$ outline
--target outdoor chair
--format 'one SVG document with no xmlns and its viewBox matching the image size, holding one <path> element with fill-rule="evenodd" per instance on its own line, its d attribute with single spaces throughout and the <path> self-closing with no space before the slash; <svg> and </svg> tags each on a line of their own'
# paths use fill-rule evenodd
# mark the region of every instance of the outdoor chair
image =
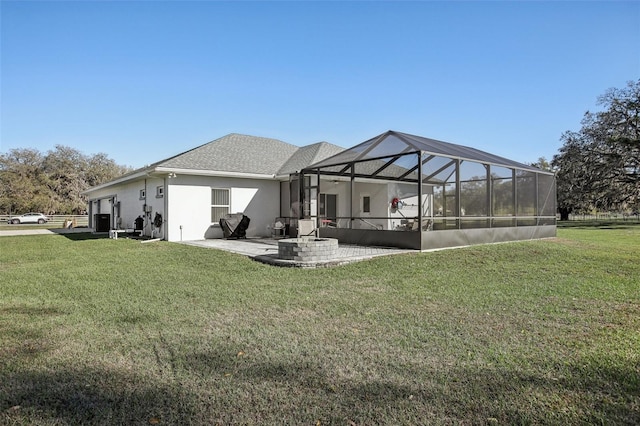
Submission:
<svg viewBox="0 0 640 426">
<path fill-rule="evenodd" d="M 286 229 L 285 220 L 282 218 L 276 218 L 276 219 L 274 223 L 271 228 L 271 230 L 272 238 L 285 237 L 286 235 Z"/>
<path fill-rule="evenodd" d="M 422 225 L 421 230 L 424 231 L 428 231 L 432 230 L 433 223 L 431 219 L 423 218 L 422 221 Z M 419 230 L 418 224 L 418 220 L 416 218 L 411 224 L 411 231 L 415 231 Z"/>
<path fill-rule="evenodd" d="M 298 237 L 316 236 L 317 229 L 314 219 L 298 219 Z"/>
</svg>

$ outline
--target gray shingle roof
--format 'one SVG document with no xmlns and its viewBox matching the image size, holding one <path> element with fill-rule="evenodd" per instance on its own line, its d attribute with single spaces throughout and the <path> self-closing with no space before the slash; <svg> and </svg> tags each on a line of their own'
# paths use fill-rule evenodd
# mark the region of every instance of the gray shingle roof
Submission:
<svg viewBox="0 0 640 426">
<path fill-rule="evenodd" d="M 93 191 L 131 180 L 139 179 L 155 171 L 167 172 L 173 170 L 193 170 L 194 174 L 210 172 L 246 173 L 252 175 L 264 175 L 272 177 L 287 175 L 300 170 L 312 164 L 344 150 L 340 147 L 326 142 L 322 142 L 303 147 L 299 147 L 279 140 L 233 133 L 169 158 L 154 163 L 121 176 L 109 182 L 88 189 L 85 193 L 89 193 Z"/>
<path fill-rule="evenodd" d="M 293 173 L 298 172 L 308 166 L 345 150 L 344 148 L 325 142 L 320 142 L 314 144 L 298 148 L 296 152 L 289 158 L 279 170 L 278 175 L 287 175 Z"/>
<path fill-rule="evenodd" d="M 301 148 L 288 143 L 274 139 L 238 134 L 230 134 L 168 159 L 155 163 L 153 167 L 160 167 L 197 170 L 211 170 L 216 171 L 276 175 L 288 159 Z"/>
</svg>

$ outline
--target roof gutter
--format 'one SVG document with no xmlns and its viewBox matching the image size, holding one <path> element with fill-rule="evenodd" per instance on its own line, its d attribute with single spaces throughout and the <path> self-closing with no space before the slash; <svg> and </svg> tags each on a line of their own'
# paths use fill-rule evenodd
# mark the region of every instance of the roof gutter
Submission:
<svg viewBox="0 0 640 426">
<path fill-rule="evenodd" d="M 172 173 L 176 175 L 190 175 L 216 177 L 226 177 L 250 179 L 275 180 L 284 178 L 286 176 L 277 176 L 274 174 L 265 174 L 240 172 L 222 171 L 195 169 L 187 169 L 167 167 L 157 167 L 147 169 L 131 174 L 120 177 L 106 183 L 92 187 L 82 192 L 83 195 L 99 190 L 123 183 L 137 180 L 149 177 L 156 177 L 160 178 Z"/>
<path fill-rule="evenodd" d="M 168 173 L 174 173 L 178 175 L 188 175 L 207 176 L 226 177 L 262 179 L 266 179 L 271 180 L 276 178 L 276 175 L 272 174 L 244 173 L 246 172 L 217 171 L 213 170 L 189 169 L 172 168 L 162 167 L 158 167 L 153 170 L 153 173 L 163 174 Z"/>
</svg>

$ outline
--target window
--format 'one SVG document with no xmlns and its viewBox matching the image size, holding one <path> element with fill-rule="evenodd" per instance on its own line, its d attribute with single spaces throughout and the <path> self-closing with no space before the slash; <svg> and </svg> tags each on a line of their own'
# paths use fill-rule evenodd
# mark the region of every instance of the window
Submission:
<svg viewBox="0 0 640 426">
<path fill-rule="evenodd" d="M 139 195 L 140 193 L 139 198 L 141 200 L 145 200 L 146 198 L 146 191 L 143 189 L 141 189 Z"/>
<path fill-rule="evenodd" d="M 229 189 L 222 189 L 212 188 L 211 197 L 211 223 L 218 223 L 221 218 L 230 213 L 230 193 Z"/>
<path fill-rule="evenodd" d="M 156 198 L 162 198 L 164 194 L 164 187 L 162 186 L 158 186 L 156 189 Z"/>
<path fill-rule="evenodd" d="M 362 212 L 365 213 L 369 213 L 371 212 L 370 201 L 371 196 L 363 196 L 362 199 Z"/>
</svg>

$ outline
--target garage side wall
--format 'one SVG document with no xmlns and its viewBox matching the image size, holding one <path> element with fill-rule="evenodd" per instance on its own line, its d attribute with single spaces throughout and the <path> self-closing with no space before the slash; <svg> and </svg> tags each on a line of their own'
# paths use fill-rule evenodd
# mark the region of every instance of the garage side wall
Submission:
<svg viewBox="0 0 640 426">
<path fill-rule="evenodd" d="M 118 193 L 118 201 L 120 204 L 121 229 L 134 228 L 135 220 L 139 217 L 144 218 L 144 230 L 145 235 L 150 235 L 152 221 L 157 212 L 164 217 L 164 205 L 163 196 L 158 195 L 158 187 L 164 184 L 163 179 L 146 179 L 146 186 L 144 181 L 135 182 L 123 186 L 122 190 Z M 155 237 L 162 237 L 162 233 L 154 232 Z"/>
<path fill-rule="evenodd" d="M 143 234 L 151 237 L 152 231 L 154 237 L 164 238 L 164 226 L 157 229 L 151 225 L 157 212 L 165 219 L 164 188 L 164 178 L 148 178 L 95 191 L 89 194 L 91 215 L 100 214 L 110 214 L 110 229 L 133 229 L 136 218 L 140 217 L 144 218 Z M 94 230 L 93 218 L 89 218 Z"/>
</svg>

